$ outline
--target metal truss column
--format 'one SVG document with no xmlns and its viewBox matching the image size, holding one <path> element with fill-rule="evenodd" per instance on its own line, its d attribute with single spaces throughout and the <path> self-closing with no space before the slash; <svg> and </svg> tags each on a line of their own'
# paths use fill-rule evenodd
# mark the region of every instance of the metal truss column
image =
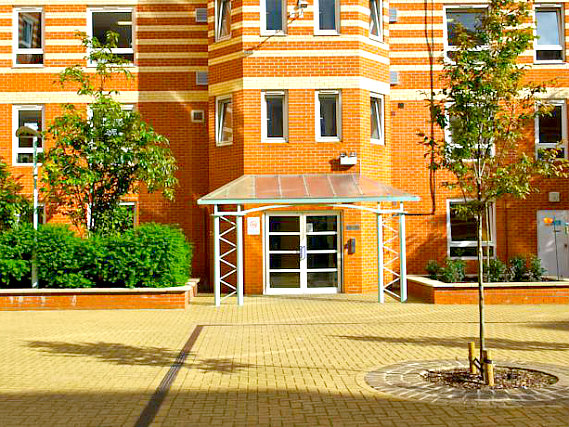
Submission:
<svg viewBox="0 0 569 427">
<path fill-rule="evenodd" d="M 237 268 L 237 297 L 238 305 L 241 306 L 244 304 L 244 272 L 243 249 L 243 215 L 236 216 L 236 230 L 237 260 L 236 264 Z M 238 206 L 236 211 L 241 212 L 242 208 Z"/>
<path fill-rule="evenodd" d="M 377 238 L 377 254 L 378 262 L 377 260 L 378 276 L 378 303 L 385 303 L 384 281 L 384 277 L 383 273 L 384 269 L 384 262 L 383 239 L 383 218 L 381 214 L 376 214 L 376 218 L 377 222 L 376 224 Z M 380 205 L 378 202 L 378 210 L 380 209 Z"/>
<path fill-rule="evenodd" d="M 407 285 L 406 262 L 406 227 L 405 218 L 404 207 L 403 203 L 400 203 L 399 226 L 399 231 L 400 253 L 399 257 L 400 261 L 400 301 L 404 303 L 407 299 Z"/>
</svg>

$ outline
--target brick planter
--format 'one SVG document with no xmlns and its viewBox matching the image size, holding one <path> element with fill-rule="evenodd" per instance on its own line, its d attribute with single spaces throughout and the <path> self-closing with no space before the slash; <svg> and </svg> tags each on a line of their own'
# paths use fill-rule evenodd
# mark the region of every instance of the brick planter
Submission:
<svg viewBox="0 0 569 427">
<path fill-rule="evenodd" d="M 0 311 L 13 310 L 88 310 L 111 309 L 183 309 L 187 308 L 189 301 L 196 295 L 199 279 L 190 279 L 186 286 L 166 288 L 94 288 L 72 289 L 6 289 L 0 290 Z"/>
<path fill-rule="evenodd" d="M 560 281 L 540 282 L 498 282 L 485 284 L 485 303 L 490 304 L 569 304 L 569 279 Z M 446 283 L 419 276 L 408 276 L 408 294 L 426 302 L 438 304 L 478 304 L 478 285 L 474 283 Z"/>
</svg>

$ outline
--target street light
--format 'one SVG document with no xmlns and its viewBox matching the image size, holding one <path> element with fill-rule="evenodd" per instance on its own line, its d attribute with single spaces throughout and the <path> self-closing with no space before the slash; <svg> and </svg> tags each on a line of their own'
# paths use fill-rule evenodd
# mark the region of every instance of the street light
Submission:
<svg viewBox="0 0 569 427">
<path fill-rule="evenodd" d="M 37 184 L 38 176 L 37 153 L 37 140 L 42 136 L 40 132 L 27 126 L 22 126 L 17 129 L 16 134 L 16 138 L 25 137 L 32 137 L 33 145 L 33 229 L 37 232 L 38 226 L 38 188 Z M 37 233 L 34 232 L 34 246 L 32 254 L 32 288 L 39 288 L 36 253 L 37 241 Z"/>
</svg>

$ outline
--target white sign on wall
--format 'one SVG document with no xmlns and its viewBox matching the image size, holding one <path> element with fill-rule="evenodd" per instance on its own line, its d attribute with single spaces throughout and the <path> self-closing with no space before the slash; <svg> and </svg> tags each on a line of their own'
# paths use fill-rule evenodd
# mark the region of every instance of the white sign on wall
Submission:
<svg viewBox="0 0 569 427">
<path fill-rule="evenodd" d="M 261 230 L 260 229 L 260 217 L 248 217 L 247 220 L 247 234 L 250 235 L 260 235 Z"/>
</svg>

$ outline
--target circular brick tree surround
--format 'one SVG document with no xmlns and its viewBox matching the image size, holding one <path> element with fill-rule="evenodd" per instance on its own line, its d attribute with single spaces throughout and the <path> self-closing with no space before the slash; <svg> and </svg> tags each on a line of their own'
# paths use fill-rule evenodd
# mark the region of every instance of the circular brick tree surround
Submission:
<svg viewBox="0 0 569 427">
<path fill-rule="evenodd" d="M 547 364 L 511 361 L 496 362 L 496 365 L 540 371 L 553 375 L 558 378 L 558 382 L 547 387 L 530 389 L 488 390 L 465 390 L 437 384 L 426 381 L 421 375 L 429 370 L 444 370 L 456 368 L 468 368 L 468 364 L 455 360 L 433 360 L 429 361 L 408 361 L 384 367 L 365 374 L 365 380 L 367 384 L 376 390 L 403 399 L 419 400 L 423 402 L 454 403 L 478 403 L 503 405 L 554 404 L 569 405 L 569 367 L 564 367 Z"/>
</svg>

